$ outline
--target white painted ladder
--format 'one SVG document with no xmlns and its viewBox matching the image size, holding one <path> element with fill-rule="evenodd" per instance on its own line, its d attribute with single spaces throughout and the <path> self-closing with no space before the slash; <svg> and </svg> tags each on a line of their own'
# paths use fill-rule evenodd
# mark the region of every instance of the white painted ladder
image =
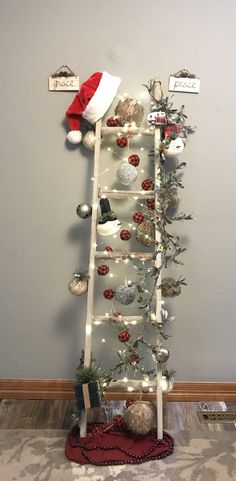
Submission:
<svg viewBox="0 0 236 481">
<path fill-rule="evenodd" d="M 137 127 L 128 129 L 123 127 L 102 127 L 102 122 L 100 119 L 96 124 L 96 135 L 94 159 L 92 211 L 90 249 L 89 278 L 87 300 L 86 328 L 84 354 L 84 365 L 89 367 L 91 360 L 92 326 L 93 322 L 108 322 L 107 316 L 98 316 L 93 313 L 94 301 L 95 265 L 96 259 L 111 259 L 124 258 L 148 260 L 155 260 L 155 266 L 160 268 L 161 262 L 161 253 L 157 257 L 154 253 L 128 252 L 105 252 L 96 251 L 97 222 L 98 212 L 98 199 L 104 195 L 98 184 L 99 165 L 101 144 L 101 135 L 105 135 L 117 133 L 122 133 L 126 135 L 129 133 L 133 135 L 137 134 L 153 136 L 154 144 L 155 176 L 155 183 L 158 188 L 159 182 L 160 157 L 159 148 L 161 127 L 157 126 L 152 129 L 136 128 Z M 163 439 L 163 396 L 161 386 L 162 372 L 162 368 L 157 365 L 156 400 L 157 398 L 157 435 L 158 439 Z M 109 198 L 127 199 L 128 197 L 147 198 L 153 198 L 157 201 L 157 189 L 153 191 L 130 191 L 120 190 L 116 191 L 110 190 L 106 190 L 104 194 Z M 159 276 L 156 292 L 156 317 L 158 322 L 161 322 L 161 289 L 157 288 L 161 281 L 161 276 Z M 86 436 L 87 430 L 87 409 L 82 410 L 81 426 L 81 436 Z M 142 321 L 143 316 L 123 316 L 128 323 L 134 321 Z M 155 238 L 158 243 L 161 240 L 159 231 L 156 229 L 155 234 Z M 156 341 L 159 343 L 160 339 Z"/>
</svg>

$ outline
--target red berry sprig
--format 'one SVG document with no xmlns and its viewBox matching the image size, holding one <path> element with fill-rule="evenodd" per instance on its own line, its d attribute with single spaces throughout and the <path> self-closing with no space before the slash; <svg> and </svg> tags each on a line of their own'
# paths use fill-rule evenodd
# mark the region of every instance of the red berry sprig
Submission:
<svg viewBox="0 0 236 481">
<path fill-rule="evenodd" d="M 117 428 L 121 429 L 125 427 L 126 424 L 124 419 L 122 415 L 116 415 L 115 417 L 114 415 L 113 421 L 113 425 Z"/>
<path fill-rule="evenodd" d="M 125 330 L 122 331 L 121 330 L 118 334 L 118 337 L 119 341 L 123 343 L 124 342 L 128 342 L 131 336 L 130 335 L 129 331 Z"/>
<path fill-rule="evenodd" d="M 115 293 L 114 289 L 109 288 L 111 289 L 107 289 L 103 292 L 103 296 L 107 299 L 110 300 L 114 298 L 115 294 Z"/>
<path fill-rule="evenodd" d="M 128 142 L 128 141 L 127 137 L 118 137 L 116 140 L 117 147 L 118 145 L 121 148 L 123 148 L 127 146 Z"/>
<path fill-rule="evenodd" d="M 92 432 L 93 436 L 98 437 L 102 437 L 103 435 L 103 429 L 101 427 L 97 426 L 92 430 Z"/>
<path fill-rule="evenodd" d="M 125 230 L 123 230 L 120 232 L 120 236 L 121 240 L 126 241 L 130 239 L 131 237 L 131 232 L 127 230 L 123 229 Z"/>
<path fill-rule="evenodd" d="M 147 199 L 146 204 L 148 209 L 151 210 L 155 210 L 155 203 L 154 199 Z"/>
<path fill-rule="evenodd" d="M 110 252 L 114 252 L 113 251 L 112 247 L 108 246 L 107 245 L 104 249 L 104 251 Z"/>
<path fill-rule="evenodd" d="M 138 155 L 134 154 L 128 157 L 128 162 L 135 167 L 137 167 L 139 165 L 140 161 L 140 157 Z"/>
<path fill-rule="evenodd" d="M 140 358 L 138 354 L 132 354 L 129 358 L 130 365 L 131 364 L 138 364 L 140 360 Z"/>
<path fill-rule="evenodd" d="M 109 271 L 109 267 L 108 266 L 104 264 L 105 265 L 102 265 L 98 266 L 97 271 L 98 274 L 103 276 L 107 275 Z"/>
<path fill-rule="evenodd" d="M 138 211 L 139 212 L 135 212 L 133 215 L 133 221 L 138 224 L 141 224 L 139 223 L 143 222 L 144 218 L 144 214 L 142 212 Z"/>
<path fill-rule="evenodd" d="M 118 122 L 117 118 L 113 117 L 109 117 L 111 118 L 108 118 L 106 123 L 108 127 L 114 127 L 118 126 Z"/>
<path fill-rule="evenodd" d="M 154 182 L 150 179 L 147 179 L 143 180 L 143 181 L 141 185 L 142 189 L 146 191 L 151 190 L 155 189 L 154 188 Z"/>
</svg>

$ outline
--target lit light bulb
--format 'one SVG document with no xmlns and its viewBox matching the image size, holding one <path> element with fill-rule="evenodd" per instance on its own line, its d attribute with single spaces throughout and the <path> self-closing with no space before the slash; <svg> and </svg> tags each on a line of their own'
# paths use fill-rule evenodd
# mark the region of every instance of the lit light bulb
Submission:
<svg viewBox="0 0 236 481">
<path fill-rule="evenodd" d="M 101 323 L 101 322 L 97 320 L 93 323 L 96 325 L 100 325 Z"/>
<path fill-rule="evenodd" d="M 109 275 L 110 278 L 113 278 L 114 276 L 113 272 L 112 274 L 111 272 Z"/>
<path fill-rule="evenodd" d="M 149 389 L 149 392 L 153 392 L 153 388 L 151 386 Z"/>
<path fill-rule="evenodd" d="M 123 382 L 127 383 L 128 382 L 128 378 L 126 377 L 124 377 L 123 380 Z"/>
<path fill-rule="evenodd" d="M 106 341 L 104 337 L 101 341 L 101 342 L 105 343 Z"/>
<path fill-rule="evenodd" d="M 131 392 L 135 389 L 131 386 L 128 386 L 127 390 L 130 392 Z"/>
<path fill-rule="evenodd" d="M 135 321 L 134 319 L 131 323 L 133 324 L 131 325 L 136 325 L 137 323 L 136 319 Z"/>
</svg>

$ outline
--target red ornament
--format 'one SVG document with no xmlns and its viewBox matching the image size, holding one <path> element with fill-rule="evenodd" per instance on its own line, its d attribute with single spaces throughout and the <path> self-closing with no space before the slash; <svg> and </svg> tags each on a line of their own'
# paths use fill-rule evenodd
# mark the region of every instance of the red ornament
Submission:
<svg viewBox="0 0 236 481">
<path fill-rule="evenodd" d="M 108 118 L 106 123 L 108 127 L 114 127 L 118 126 L 118 122 L 117 118 L 113 117 L 109 117 L 111 118 Z"/>
<path fill-rule="evenodd" d="M 179 133 L 180 131 L 180 126 L 177 124 L 173 124 L 175 125 L 169 125 L 165 127 L 165 138 L 170 137 L 171 137 L 172 133 Z"/>
<path fill-rule="evenodd" d="M 127 408 L 132 405 L 135 401 L 134 399 L 128 399 L 126 402 L 126 408 Z"/>
<path fill-rule="evenodd" d="M 103 293 L 104 297 L 109 300 L 113 299 L 115 295 L 115 291 L 112 289 L 106 289 Z"/>
<path fill-rule="evenodd" d="M 130 356 L 129 359 L 130 364 L 134 364 L 134 363 L 138 364 L 140 360 L 140 358 L 138 354 L 134 354 Z"/>
<path fill-rule="evenodd" d="M 103 429 L 101 427 L 97 426 L 92 430 L 92 432 L 93 436 L 98 437 L 102 437 L 103 435 Z"/>
<path fill-rule="evenodd" d="M 155 210 L 155 203 L 154 199 L 147 199 L 146 204 L 147 204 L 147 208 L 151 210 Z"/>
<path fill-rule="evenodd" d="M 122 331 L 121 330 L 118 334 L 118 338 L 120 342 L 125 342 L 129 341 L 130 337 L 130 333 L 126 330 Z"/>
<path fill-rule="evenodd" d="M 136 223 L 140 224 L 144 219 L 144 214 L 142 212 L 138 211 L 139 212 L 135 212 L 133 215 L 133 221 Z"/>
<path fill-rule="evenodd" d="M 128 157 L 128 162 L 135 167 L 137 167 L 139 165 L 140 161 L 140 157 L 138 155 L 134 154 Z"/>
<path fill-rule="evenodd" d="M 98 274 L 103 276 L 107 275 L 109 271 L 109 267 L 106 265 L 100 265 L 102 266 L 98 266 L 97 271 Z"/>
<path fill-rule="evenodd" d="M 114 415 L 113 422 L 114 426 L 118 428 L 124 428 L 125 426 L 125 421 L 122 415 L 116 415 L 115 417 Z"/>
<path fill-rule="evenodd" d="M 142 189 L 146 191 L 149 190 L 153 190 L 154 188 L 154 182 L 150 179 L 147 179 L 143 180 L 143 181 L 141 185 Z"/>
<path fill-rule="evenodd" d="M 128 142 L 128 141 L 127 137 L 118 137 L 116 141 L 117 146 L 120 146 L 118 147 L 123 148 L 127 146 Z"/>
<path fill-rule="evenodd" d="M 113 317 L 118 318 L 122 316 L 123 315 L 119 312 L 113 312 L 112 316 L 113 314 Z"/>
<path fill-rule="evenodd" d="M 108 246 L 107 245 L 104 249 L 104 251 L 110 252 L 114 252 L 113 251 L 112 247 Z"/>
<path fill-rule="evenodd" d="M 130 231 L 124 229 L 124 231 L 123 229 L 120 233 L 120 236 L 121 240 L 127 241 L 128 240 L 131 238 L 131 234 Z"/>
</svg>

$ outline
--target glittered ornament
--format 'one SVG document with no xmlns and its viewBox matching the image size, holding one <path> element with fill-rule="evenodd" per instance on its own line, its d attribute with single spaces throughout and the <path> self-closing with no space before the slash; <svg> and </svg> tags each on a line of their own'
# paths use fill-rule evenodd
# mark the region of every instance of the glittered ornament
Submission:
<svg viewBox="0 0 236 481">
<path fill-rule="evenodd" d="M 69 290 L 73 295 L 78 296 L 82 295 L 86 293 L 88 289 L 88 277 L 87 273 L 74 273 L 72 278 L 68 285 Z"/>
<path fill-rule="evenodd" d="M 136 294 L 136 286 L 132 284 L 130 285 L 125 284 L 121 284 L 116 288 L 115 293 L 115 300 L 121 304 L 126 305 L 128 305 L 134 302 Z"/>
<path fill-rule="evenodd" d="M 118 145 L 121 148 L 123 148 L 127 146 L 128 142 L 128 141 L 127 137 L 118 137 L 116 140 L 117 147 Z"/>
<path fill-rule="evenodd" d="M 155 203 L 154 199 L 147 199 L 146 202 L 147 208 L 150 210 L 155 210 Z"/>
<path fill-rule="evenodd" d="M 155 225 L 153 221 L 149 219 L 147 219 L 137 226 L 136 231 L 136 238 L 139 243 L 147 247 L 155 245 Z"/>
<path fill-rule="evenodd" d="M 125 229 L 124 229 L 120 232 L 120 236 L 121 240 L 126 241 L 130 239 L 131 238 L 131 234 L 130 231 L 129 231 Z"/>
<path fill-rule="evenodd" d="M 115 291 L 112 289 L 106 289 L 103 293 L 104 297 L 109 300 L 113 299 L 115 295 Z"/>
<path fill-rule="evenodd" d="M 169 297 L 174 297 L 178 296 L 181 292 L 181 288 L 180 283 L 173 278 L 167 277 L 162 279 L 161 288 L 162 295 L 164 298 Z"/>
<path fill-rule="evenodd" d="M 107 245 L 104 249 L 104 251 L 109 252 L 113 252 L 113 251 L 112 247 L 108 246 Z"/>
<path fill-rule="evenodd" d="M 133 123 L 140 127 L 143 118 L 144 112 L 144 110 L 141 104 L 136 99 L 130 98 L 129 99 L 128 97 L 124 99 L 119 101 L 118 104 L 115 109 L 115 115 L 117 116 L 119 123 L 119 125 L 124 126 L 126 123 L 131 124 Z"/>
<path fill-rule="evenodd" d="M 79 217 L 84 219 L 90 217 L 92 213 L 92 207 L 87 203 L 81 203 L 77 208 L 76 210 L 77 214 Z"/>
<path fill-rule="evenodd" d="M 98 266 L 97 271 L 98 274 L 103 276 L 107 275 L 109 271 L 109 267 L 108 266 L 104 264 L 105 265 L 102 265 Z"/>
<path fill-rule="evenodd" d="M 176 139 L 171 140 L 167 147 L 165 149 L 165 154 L 170 157 L 176 156 L 177 155 L 183 152 L 185 145 L 182 138 L 180 137 L 176 137 Z"/>
<path fill-rule="evenodd" d="M 155 189 L 154 188 L 154 182 L 150 179 L 144 179 L 141 184 L 142 189 L 146 191 L 151 190 Z"/>
<path fill-rule="evenodd" d="M 136 181 L 137 177 L 137 170 L 135 167 L 128 163 L 122 163 L 117 170 L 116 175 L 119 182 L 124 185 L 130 185 L 134 183 Z"/>
<path fill-rule="evenodd" d="M 137 167 L 139 165 L 140 161 L 140 157 L 138 155 L 134 154 L 128 157 L 128 162 L 135 167 Z"/>
<path fill-rule="evenodd" d="M 152 353 L 153 352 L 156 362 L 157 362 L 161 364 L 166 363 L 169 358 L 169 352 L 167 348 L 161 346 L 157 346 L 152 349 Z"/>
<path fill-rule="evenodd" d="M 144 214 L 142 212 L 138 211 L 139 212 L 135 212 L 133 215 L 133 221 L 136 223 L 140 224 L 144 219 Z"/>
<path fill-rule="evenodd" d="M 84 147 L 88 149 L 89 150 L 93 151 L 95 149 L 95 145 L 96 137 L 94 131 L 88 131 L 83 138 L 82 142 L 83 142 Z"/>
<path fill-rule="evenodd" d="M 107 126 L 110 127 L 114 127 L 118 126 L 118 121 L 116 117 L 109 117 L 106 122 Z"/>
<path fill-rule="evenodd" d="M 155 420 L 155 410 L 152 404 L 148 402 L 141 401 L 137 401 L 130 405 L 125 412 L 124 417 L 127 427 L 132 433 L 139 435 L 147 435 L 150 431 L 154 424 Z"/>
<path fill-rule="evenodd" d="M 130 338 L 130 334 L 128 330 L 123 330 L 124 331 L 120 331 L 118 334 L 118 337 L 119 341 L 123 343 L 124 342 L 128 342 Z"/>
</svg>

